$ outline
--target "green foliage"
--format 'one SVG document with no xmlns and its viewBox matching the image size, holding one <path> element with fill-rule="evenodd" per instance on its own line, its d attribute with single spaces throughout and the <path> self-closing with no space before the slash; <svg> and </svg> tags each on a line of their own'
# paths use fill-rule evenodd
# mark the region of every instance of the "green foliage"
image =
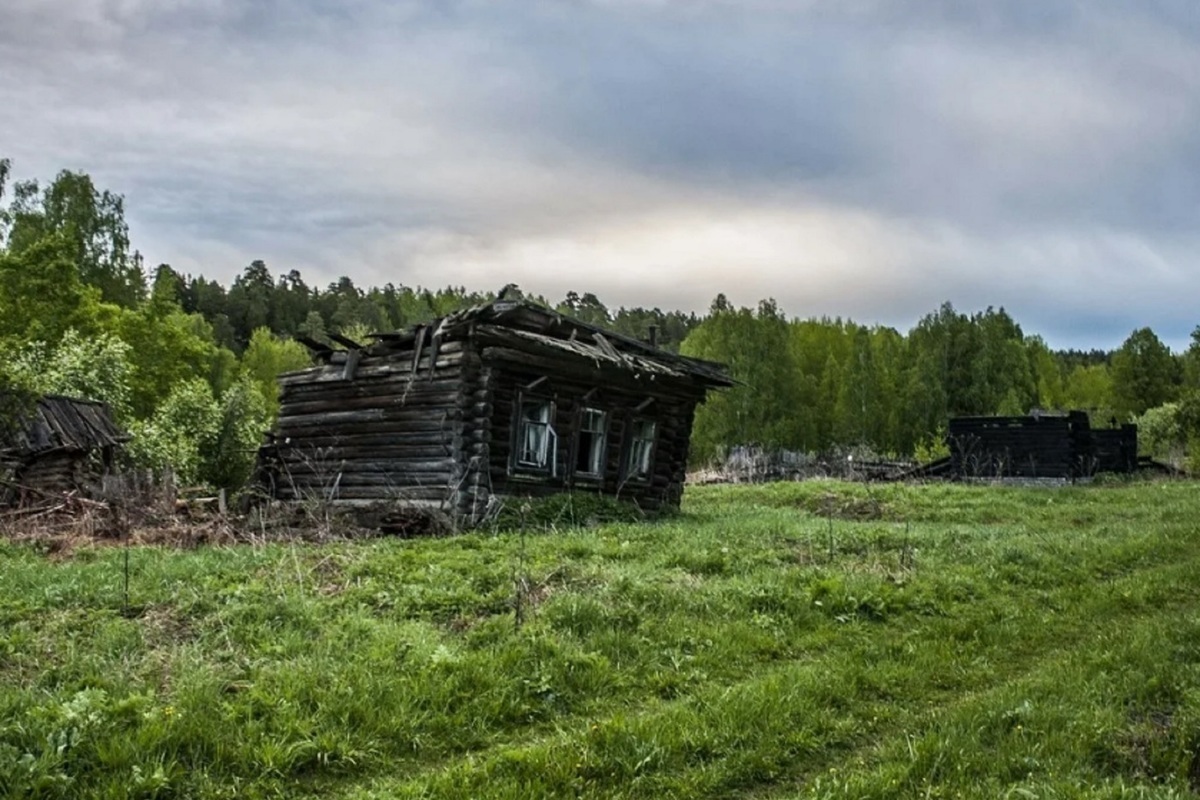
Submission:
<svg viewBox="0 0 1200 800">
<path fill-rule="evenodd" d="M 944 428 L 931 435 L 920 440 L 915 447 L 913 457 L 920 463 L 928 463 L 950 456 L 950 450 Z"/>
<path fill-rule="evenodd" d="M 132 424 L 133 440 L 127 449 L 137 465 L 157 470 L 171 469 L 182 483 L 234 489 L 243 485 L 252 472 L 257 449 L 270 422 L 266 404 L 253 382 L 245 378 L 237 381 L 217 398 L 206 381 L 195 379 L 179 382 L 150 419 Z"/>
<path fill-rule="evenodd" d="M 13 381 L 38 394 L 59 394 L 106 403 L 119 420 L 127 417 L 131 410 L 131 386 L 132 370 L 129 360 L 130 346 L 114 335 L 107 333 L 86 337 L 70 328 L 53 347 L 42 341 L 33 341 L 17 349 L 7 367 L 8 374 Z"/>
<path fill-rule="evenodd" d="M 753 443 L 770 448 L 791 445 L 789 402 L 794 393 L 796 371 L 792 364 L 788 323 L 773 301 L 763 301 L 757 310 L 729 308 L 721 296 L 714 302 L 712 314 L 692 331 L 681 347 L 681 353 L 726 364 L 732 377 L 740 383 L 735 388 L 717 394 L 697 410 L 692 443 L 693 458 L 701 462 L 711 459 L 724 446 Z"/>
<path fill-rule="evenodd" d="M 671 352 L 678 352 L 680 345 L 694 328 L 699 324 L 700 320 L 694 313 L 686 313 L 678 311 L 664 311 L 658 308 L 648 309 L 641 307 L 626 308 L 622 307 L 613 312 L 605 309 L 611 316 L 610 324 L 613 330 L 635 339 L 648 340 L 651 326 L 656 329 L 656 346 Z"/>
<path fill-rule="evenodd" d="M 19 378 L 12 375 L 8 365 L 0 363 L 0 442 L 4 442 L 8 437 L 18 430 L 34 407 L 37 397 L 36 392 Z"/>
<path fill-rule="evenodd" d="M 211 443 L 206 443 L 201 463 L 200 480 L 209 485 L 220 488 L 235 489 L 244 485 L 252 474 L 258 450 L 274 417 L 256 383 L 244 378 L 237 381 L 222 394 L 219 401 L 220 415 L 216 433 Z"/>
<path fill-rule="evenodd" d="M 1040 337 L 1034 335 L 1027 340 L 1033 378 L 1036 384 L 1036 393 L 1038 405 L 1043 409 L 1054 410 L 1087 409 L 1087 406 L 1073 405 L 1068 401 L 1065 376 L 1065 363 L 1054 354 Z"/>
<path fill-rule="evenodd" d="M 294 331 L 298 334 L 301 334 L 317 341 L 322 341 L 326 339 L 327 335 L 327 330 L 324 320 L 319 311 L 309 311 L 306 316 L 304 322 Z"/>
<path fill-rule="evenodd" d="M 1006 311 L 993 309 L 967 316 L 947 304 L 921 320 L 907 336 L 886 327 L 869 328 L 836 319 L 786 321 L 774 304 L 766 304 L 756 316 L 748 309 L 734 309 L 722 295 L 685 343 L 682 352 L 726 363 L 744 385 L 710 399 L 698 413 L 693 442 L 693 460 L 702 463 L 729 446 L 747 443 L 824 453 L 836 446 L 865 444 L 880 452 L 909 455 L 954 415 L 1025 414 L 1037 406 L 1062 407 L 1079 400 L 1087 410 L 1107 411 L 1110 405 L 1105 364 L 1078 366 L 1073 384 L 1064 378 L 1065 364 L 1036 337 L 1027 338 Z"/>
<path fill-rule="evenodd" d="M 177 386 L 196 377 L 205 379 L 215 391 L 221 391 L 228 385 L 233 369 L 233 356 L 215 343 L 211 326 L 200 315 L 186 314 L 176 306 L 160 307 L 149 305 L 136 311 L 122 311 L 116 325 L 118 335 L 130 345 L 130 359 L 132 367 L 132 405 L 135 414 L 143 419 L 152 415 L 161 401 Z"/>
<path fill-rule="evenodd" d="M 569 291 L 564 300 L 558 307 L 559 312 L 593 325 L 608 327 L 612 326 L 612 320 L 609 310 L 593 293 L 587 292 L 580 296 L 577 292 Z"/>
<path fill-rule="evenodd" d="M 1065 406 L 1071 409 L 1080 409 L 1090 412 L 1094 418 L 1105 418 L 1114 415 L 1113 383 L 1110 370 L 1105 364 L 1079 364 L 1069 372 L 1064 386 Z"/>
<path fill-rule="evenodd" d="M 223 417 L 221 405 L 216 400 L 208 383 L 201 379 L 194 378 L 178 383 L 149 419 L 131 424 L 132 440 L 126 449 L 137 464 L 157 470 L 171 469 L 182 483 L 189 484 L 199 482 L 203 473 L 204 462 L 221 431 Z"/>
<path fill-rule="evenodd" d="M 1194 484 L 1153 482 L 1054 491 L 941 485 L 873 487 L 824 481 L 690 490 L 681 516 L 655 524 L 615 523 L 545 535 L 487 534 L 405 541 L 382 539 L 311 546 L 283 543 L 183 550 L 97 547 L 47 559 L 33 544 L 0 544 L 0 795 L 18 797 L 627 797 L 632 798 L 1189 797 L 1200 724 L 1200 629 L 1193 575 L 1200 564 L 1200 543 L 1192 533 L 1200 504 Z M 873 503 L 887 514 L 828 520 L 819 510 L 829 503 L 842 510 Z M 120 578 L 129 555 L 131 611 L 124 611 Z M 524 625 L 513 624 L 516 591 L 523 591 Z"/>
<path fill-rule="evenodd" d="M 269 415 L 273 418 L 278 413 L 279 399 L 279 390 L 277 379 L 283 373 L 306 368 L 312 364 L 312 358 L 307 348 L 294 341 L 278 337 L 265 328 L 258 328 L 252 335 L 241 361 L 242 373 L 251 380 L 262 398 Z"/>
<path fill-rule="evenodd" d="M 1182 422 L 1181 409 L 1179 403 L 1169 403 L 1147 410 L 1135 420 L 1138 427 L 1138 443 L 1140 452 L 1162 459 L 1169 459 L 1174 454 L 1181 453 L 1187 442 L 1187 433 Z"/>
<path fill-rule="evenodd" d="M 11 255 L 20 256 L 52 240 L 64 259 L 74 265 L 82 282 L 97 289 L 104 300 L 127 307 L 134 307 L 144 298 L 146 287 L 140 256 L 131 250 L 121 196 L 96 189 L 89 175 L 64 170 L 43 190 L 35 180 L 15 184 L 13 202 L 4 215 L 8 223 L 7 246 Z"/>
<path fill-rule="evenodd" d="M 1114 354 L 1112 360 L 1112 387 L 1114 408 L 1118 416 L 1124 419 L 1141 414 L 1150 408 L 1162 405 L 1176 398 L 1178 383 L 1178 366 L 1169 350 L 1148 327 L 1134 331 Z"/>
<path fill-rule="evenodd" d="M 79 276 L 78 267 L 71 261 L 68 243 L 62 237 L 52 235 L 31 244 L 19 252 L 0 252 L 0 339 L 56 341 L 71 328 L 90 333 L 98 329 L 107 311 L 99 301 L 98 291 L 83 284 Z"/>
</svg>

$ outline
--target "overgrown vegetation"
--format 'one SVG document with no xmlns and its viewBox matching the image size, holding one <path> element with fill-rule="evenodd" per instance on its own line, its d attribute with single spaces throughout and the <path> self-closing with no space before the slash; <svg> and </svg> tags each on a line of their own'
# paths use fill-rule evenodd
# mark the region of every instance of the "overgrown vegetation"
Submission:
<svg viewBox="0 0 1200 800">
<path fill-rule="evenodd" d="M 538 532 L 552 532 L 565 528 L 589 527 L 604 523 L 621 522 L 636 522 L 672 513 L 669 508 L 652 514 L 647 514 L 635 504 L 602 494 L 575 491 L 559 493 L 536 499 L 512 498 L 502 504 L 490 525 L 493 531 L 524 530 Z"/>
<path fill-rule="evenodd" d="M 690 489 L 681 516 L 655 523 L 611 523 L 550 533 L 479 533 L 449 538 L 170 549 L 138 546 L 129 551 L 129 605 L 123 590 L 125 550 L 101 545 L 50 558 L 30 543 L 0 545 L 0 795 L 15 797 L 713 797 L 799 798 L 1020 797 L 1197 797 L 1200 736 L 1200 543 L 1194 527 L 1200 504 L 1194 483 L 1136 483 L 1051 490 L 952 486 L 865 486 L 822 482 Z"/>
<path fill-rule="evenodd" d="M 252 260 L 228 286 L 202 276 L 182 275 L 165 263 L 146 271 L 125 220 L 123 197 L 95 186 L 85 173 L 63 171 L 48 183 L 16 181 L 6 195 L 10 164 L 0 158 L 0 346 L 10 355 L 0 369 L 0 387 L 17 384 L 30 391 L 71 394 L 107 402 L 135 438 L 129 451 L 137 467 L 170 468 L 183 479 L 234 489 L 249 473 L 256 441 L 278 411 L 277 375 L 309 364 L 309 353 L 294 337 L 325 339 L 332 332 L 363 343 L 370 332 L 423 322 L 494 296 L 477 288 L 359 287 L 347 276 L 322 287 L 309 285 L 294 268 L 275 275 L 265 262 Z M 697 414 L 692 453 L 698 465 L 740 444 L 818 453 L 862 444 L 881 454 L 926 455 L 937 451 L 949 415 L 1024 413 L 1034 407 L 1090 410 L 1097 426 L 1139 418 L 1155 433 L 1150 452 L 1179 461 L 1200 436 L 1200 337 L 1186 353 L 1174 355 L 1148 327 L 1137 330 L 1114 352 L 1054 352 L 1040 338 L 1026 334 L 1004 308 L 966 314 L 945 303 L 906 332 L 839 319 L 791 319 L 770 299 L 753 309 L 736 307 L 719 294 L 706 315 L 640 307 L 611 309 L 592 293 L 570 291 L 558 302 L 532 298 L 579 318 L 642 339 L 654 326 L 660 346 L 728 364 L 739 387 L 713 397 Z M 180 409 L 195 411 L 198 418 L 179 425 Z"/>
</svg>

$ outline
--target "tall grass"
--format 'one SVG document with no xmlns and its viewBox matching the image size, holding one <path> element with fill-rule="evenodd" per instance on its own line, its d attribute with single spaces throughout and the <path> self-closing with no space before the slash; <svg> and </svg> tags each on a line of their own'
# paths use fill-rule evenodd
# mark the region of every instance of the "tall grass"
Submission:
<svg viewBox="0 0 1200 800">
<path fill-rule="evenodd" d="M 1200 499 L 1191 483 L 1149 483 L 1050 490 L 947 486 L 864 486 L 816 482 L 689 490 L 682 516 L 651 524 L 614 523 L 547 533 L 475 534 L 446 539 L 195 549 L 136 548 L 131 552 L 130 605 L 124 605 L 122 554 L 102 546 L 55 560 L 28 544 L 0 546 L 0 796 L 29 797 L 728 797 L 1190 797 L 1200 782 L 1200 590 L 1193 577 L 1200 566 Z M 514 626 L 518 557 L 524 622 Z"/>
</svg>

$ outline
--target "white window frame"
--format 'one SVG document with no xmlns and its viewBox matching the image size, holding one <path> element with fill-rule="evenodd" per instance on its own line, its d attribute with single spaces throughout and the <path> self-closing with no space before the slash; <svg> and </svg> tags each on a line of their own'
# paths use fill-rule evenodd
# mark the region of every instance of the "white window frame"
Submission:
<svg viewBox="0 0 1200 800">
<path fill-rule="evenodd" d="M 585 406 L 579 409 L 579 423 L 576 434 L 575 447 L 576 447 L 575 460 L 573 465 L 575 474 L 585 478 L 599 479 L 603 478 L 609 421 L 609 412 L 592 406 Z M 588 469 L 579 469 L 579 450 L 583 444 L 585 433 L 593 434 L 588 454 Z"/>
<path fill-rule="evenodd" d="M 558 435 L 554 428 L 555 406 L 553 401 L 543 398 L 531 398 L 519 397 L 515 430 L 514 468 L 521 471 L 543 472 L 553 476 L 557 474 Z M 537 419 L 533 418 L 526 412 L 531 409 L 537 411 Z"/>
</svg>

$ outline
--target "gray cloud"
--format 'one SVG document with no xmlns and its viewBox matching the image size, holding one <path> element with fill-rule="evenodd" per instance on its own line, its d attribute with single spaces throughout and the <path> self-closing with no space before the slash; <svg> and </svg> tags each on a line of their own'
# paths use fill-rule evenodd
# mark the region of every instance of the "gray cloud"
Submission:
<svg viewBox="0 0 1200 800">
<path fill-rule="evenodd" d="M 500 285 L 510 279 L 553 297 L 571 288 L 595 291 L 608 302 L 703 309 L 719 290 L 745 305 L 771 294 L 792 314 L 838 314 L 905 327 L 947 298 L 964 309 L 1004 304 L 1027 328 L 1062 346 L 1114 346 L 1134 327 L 1150 324 L 1178 347 L 1200 319 L 1189 302 L 1200 287 L 1200 14 L 1191 3 L 958 3 L 612 0 L 561 2 L 251 2 L 247 0 L 9 0 L 0 36 L 0 154 L 13 157 L 18 174 L 49 176 L 59 168 L 83 169 L 125 196 L 135 239 L 150 259 L 227 280 L 251 259 L 263 258 L 278 271 L 299 267 L 316 283 L 347 273 L 361 283 Z"/>
</svg>

